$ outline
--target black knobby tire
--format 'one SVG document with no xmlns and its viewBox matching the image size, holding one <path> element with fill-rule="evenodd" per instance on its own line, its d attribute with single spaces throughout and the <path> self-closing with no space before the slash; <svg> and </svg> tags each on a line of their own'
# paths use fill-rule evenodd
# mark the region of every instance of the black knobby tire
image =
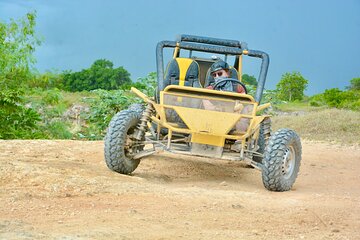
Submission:
<svg viewBox="0 0 360 240">
<path fill-rule="evenodd" d="M 135 104 L 131 104 L 128 108 L 128 110 L 131 110 L 136 112 L 141 115 L 140 116 L 140 117 L 144 110 L 144 106 L 142 104 L 138 103 L 133 103 Z"/>
<path fill-rule="evenodd" d="M 261 122 L 260 127 L 260 131 L 258 140 L 257 145 L 258 143 L 258 148 L 257 152 L 261 154 L 263 154 L 267 145 L 269 139 L 271 135 L 271 120 L 270 118 L 266 118 Z M 259 163 L 263 163 L 263 157 L 258 156 L 254 156 L 253 159 L 255 161 Z"/>
<path fill-rule="evenodd" d="M 126 146 L 128 138 L 134 131 L 141 118 L 142 112 L 140 106 L 131 106 L 129 109 L 121 111 L 114 116 L 111 121 L 105 138 L 105 144 L 104 148 L 105 156 L 105 161 L 109 169 L 117 172 L 123 174 L 128 174 L 134 171 L 137 167 L 140 161 L 139 159 L 135 160 L 130 157 L 129 152 L 135 153 L 141 151 L 145 147 L 141 145 L 132 147 L 130 146 Z"/>
<path fill-rule="evenodd" d="M 280 129 L 271 136 L 269 140 L 266 148 L 264 154 L 262 174 L 262 178 L 264 186 L 269 190 L 274 191 L 286 191 L 290 190 L 296 179 L 298 174 L 301 162 L 301 158 L 302 150 L 300 139 L 298 135 L 293 130 L 287 129 Z"/>
</svg>

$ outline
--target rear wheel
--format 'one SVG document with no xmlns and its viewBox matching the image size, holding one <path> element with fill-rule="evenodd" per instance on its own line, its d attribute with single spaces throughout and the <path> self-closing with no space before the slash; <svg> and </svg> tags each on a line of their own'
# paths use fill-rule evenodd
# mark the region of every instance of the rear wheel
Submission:
<svg viewBox="0 0 360 240">
<path fill-rule="evenodd" d="M 263 183 L 265 187 L 269 190 L 274 191 L 286 191 L 290 190 L 296 179 L 299 171 L 301 159 L 302 149 L 300 139 L 298 135 L 293 130 L 287 129 L 281 129 L 276 132 L 270 138 L 267 146 L 264 153 L 262 176 Z"/>
<path fill-rule="evenodd" d="M 111 170 L 124 174 L 128 174 L 134 171 L 137 167 L 140 161 L 139 159 L 133 159 L 133 156 L 137 153 L 143 150 L 144 146 L 140 143 L 134 139 L 132 137 L 138 123 L 139 123 L 142 113 L 141 109 L 136 106 L 128 109 L 129 110 L 124 110 L 116 114 L 111 121 L 105 138 L 105 144 L 104 148 L 105 156 L 105 161 L 107 165 Z"/>
</svg>

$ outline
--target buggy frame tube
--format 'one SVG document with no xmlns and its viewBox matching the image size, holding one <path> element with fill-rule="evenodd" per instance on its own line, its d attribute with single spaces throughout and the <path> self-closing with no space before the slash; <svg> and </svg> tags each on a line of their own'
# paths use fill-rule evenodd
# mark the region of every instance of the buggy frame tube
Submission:
<svg viewBox="0 0 360 240">
<path fill-rule="evenodd" d="M 234 47 L 245 48 L 242 46 L 246 43 L 240 43 L 240 42 L 236 40 L 232 40 L 215 38 L 205 37 L 192 35 L 182 34 L 177 37 L 177 41 L 180 42 L 192 42 L 209 44 L 216 45 L 227 46 Z"/>
<path fill-rule="evenodd" d="M 245 50 L 244 53 L 245 54 L 251 57 L 255 57 L 263 59 L 262 60 L 261 68 L 260 70 L 257 87 L 255 95 L 255 101 L 256 101 L 260 104 L 264 88 L 267 74 L 269 63 L 269 55 L 266 53 L 261 51 L 255 50 Z"/>
</svg>

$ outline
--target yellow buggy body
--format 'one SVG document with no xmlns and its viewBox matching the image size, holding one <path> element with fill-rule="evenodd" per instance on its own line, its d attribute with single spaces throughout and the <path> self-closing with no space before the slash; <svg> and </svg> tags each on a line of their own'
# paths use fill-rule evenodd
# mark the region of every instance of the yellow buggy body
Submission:
<svg viewBox="0 0 360 240">
<path fill-rule="evenodd" d="M 147 96 L 136 88 L 130 90 L 143 100 L 144 104 L 136 104 L 116 114 L 111 121 L 105 139 L 105 160 L 107 165 L 111 170 L 124 174 L 129 174 L 136 169 L 143 157 L 162 151 L 166 151 L 177 154 L 187 154 L 218 159 L 224 159 L 242 161 L 262 171 L 262 177 L 264 185 L 270 191 L 288 191 L 294 183 L 299 170 L 301 157 L 301 146 L 300 139 L 294 131 L 289 129 L 281 129 L 274 133 L 271 132 L 271 126 L 270 115 L 264 113 L 271 103 L 260 104 L 264 88 L 269 62 L 269 57 L 265 52 L 248 49 L 246 43 L 232 40 L 186 35 L 180 35 L 176 41 L 163 41 L 159 42 L 156 49 L 157 71 L 157 87 L 154 98 Z M 239 85 L 243 86 L 246 92 L 246 87 L 242 82 L 242 66 L 243 56 L 255 57 L 262 60 L 258 82 L 254 96 L 247 93 L 237 93 L 234 86 Z M 220 81 L 212 78 L 209 69 L 212 64 L 220 59 L 219 54 L 224 55 L 225 61 L 229 62 L 230 56 L 234 60 L 229 69 L 231 76 Z M 163 48 L 173 48 L 172 58 L 164 69 Z M 193 52 L 217 54 L 210 57 L 200 57 L 194 56 Z M 184 51 L 188 52 L 187 56 L 182 55 Z"/>
<path fill-rule="evenodd" d="M 161 133 L 160 128 L 165 128 L 168 132 L 166 144 L 166 150 L 179 153 L 235 160 L 245 160 L 245 152 L 250 151 L 251 139 L 257 139 L 259 134 L 259 130 L 260 123 L 269 115 L 264 115 L 256 116 L 257 112 L 261 111 L 271 105 L 266 103 L 260 107 L 251 95 L 228 92 L 221 92 L 214 90 L 171 85 L 160 92 L 160 103 L 157 103 L 133 87 L 131 90 L 146 102 L 155 108 L 156 113 L 151 117 L 151 121 L 157 124 L 158 128 L 156 132 Z M 172 147 L 172 140 L 173 133 L 180 134 L 187 136 L 183 141 L 187 143 L 191 143 L 192 148 L 176 150 L 176 146 Z M 247 124 L 245 131 L 237 131 L 234 126 L 243 121 Z M 216 108 L 212 110 L 208 110 L 204 108 L 203 101 L 211 101 Z M 235 152 L 240 152 L 240 154 L 231 154 L 230 147 L 232 145 L 226 143 L 237 144 L 238 148 Z M 170 111 L 173 111 L 181 120 L 181 124 L 171 117 Z M 256 166 L 256 163 L 251 163 L 251 159 L 247 159 L 249 163 Z M 246 114 L 238 110 L 247 109 Z M 230 151 L 222 151 L 228 149 Z"/>
</svg>

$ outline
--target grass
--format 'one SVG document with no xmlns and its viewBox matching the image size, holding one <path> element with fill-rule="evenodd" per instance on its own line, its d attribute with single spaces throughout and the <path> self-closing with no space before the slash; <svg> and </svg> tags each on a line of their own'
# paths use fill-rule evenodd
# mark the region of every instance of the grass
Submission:
<svg viewBox="0 0 360 240">
<path fill-rule="evenodd" d="M 79 103 L 81 102 L 83 105 L 83 101 L 82 100 L 86 98 L 98 98 L 98 95 L 94 93 L 90 92 L 85 92 L 87 91 L 81 92 L 70 92 L 62 91 L 63 97 L 65 102 L 67 102 L 70 106 L 74 104 Z"/>
<path fill-rule="evenodd" d="M 69 92 L 61 90 L 56 90 L 52 89 L 48 90 L 36 89 L 32 89 L 27 93 L 26 97 L 26 101 L 36 105 L 42 104 L 49 105 L 53 105 L 53 106 L 59 103 L 60 102 L 68 107 L 72 106 L 74 104 L 81 103 L 83 104 L 82 100 L 86 98 L 98 98 L 97 94 L 90 92 L 85 91 L 83 92 Z"/>
<path fill-rule="evenodd" d="M 327 108 L 326 106 L 322 106 L 318 107 L 312 106 L 309 105 L 309 102 L 290 102 L 286 103 L 283 103 L 274 105 L 274 109 L 279 111 L 288 112 L 295 112 L 304 111 L 302 112 L 317 111 L 322 110 Z"/>
<path fill-rule="evenodd" d="M 360 145 L 360 112 L 340 109 L 323 109 L 316 111 L 311 111 L 301 115 L 284 115 L 274 116 L 272 119 L 273 130 L 276 130 L 280 128 L 290 128 L 294 130 L 303 138 L 314 140 L 327 141 L 339 143 Z"/>
</svg>

